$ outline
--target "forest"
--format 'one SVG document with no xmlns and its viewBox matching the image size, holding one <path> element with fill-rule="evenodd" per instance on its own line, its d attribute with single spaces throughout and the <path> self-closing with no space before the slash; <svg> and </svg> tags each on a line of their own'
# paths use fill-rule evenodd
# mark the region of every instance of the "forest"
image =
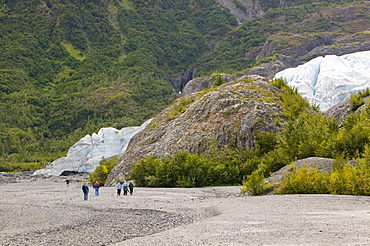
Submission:
<svg viewBox="0 0 370 246">
<path fill-rule="evenodd" d="M 166 79 L 167 75 L 175 74 L 194 65 L 196 59 L 208 50 L 206 39 L 222 37 L 236 25 L 236 21 L 225 8 L 221 8 L 212 1 L 164 1 L 161 8 L 151 8 L 151 2 L 137 1 L 53 1 L 45 2 L 37 1 L 2 1 L 0 14 L 1 28 L 0 87 L 0 126 L 2 130 L 0 134 L 0 171 L 21 171 L 41 168 L 44 164 L 64 155 L 69 147 L 86 134 L 97 132 L 100 128 L 110 126 L 121 128 L 127 126 L 139 125 L 159 112 L 178 96 Z M 192 11 L 192 4 L 196 5 L 196 10 Z"/>
</svg>

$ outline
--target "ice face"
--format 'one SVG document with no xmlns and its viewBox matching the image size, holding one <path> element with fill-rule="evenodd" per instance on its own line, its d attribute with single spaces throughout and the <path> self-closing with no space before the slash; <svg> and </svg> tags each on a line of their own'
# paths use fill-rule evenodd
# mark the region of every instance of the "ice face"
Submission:
<svg viewBox="0 0 370 246">
<path fill-rule="evenodd" d="M 34 175 L 44 175 L 59 176 L 64 171 L 74 171 L 87 173 L 91 173 L 99 164 L 103 157 L 108 158 L 121 154 L 125 152 L 131 138 L 136 134 L 142 130 L 149 124 L 151 120 L 145 121 L 145 123 L 138 127 L 127 127 L 120 130 L 113 128 L 103 128 L 99 130 L 98 134 L 94 133 L 91 136 L 87 135 L 81 139 L 71 147 L 69 149 L 66 157 L 60 158 L 54 161 L 44 169 L 42 169 L 35 171 Z"/>
<path fill-rule="evenodd" d="M 289 86 L 297 88 L 298 92 L 313 105 L 319 105 L 322 112 L 326 111 L 333 106 L 354 94 L 364 90 L 370 86 L 370 51 L 365 51 L 341 56 L 332 55 L 328 55 L 324 57 L 318 57 L 306 63 L 295 68 L 290 68 L 282 71 L 276 74 L 274 78 L 282 78 L 286 80 Z"/>
</svg>

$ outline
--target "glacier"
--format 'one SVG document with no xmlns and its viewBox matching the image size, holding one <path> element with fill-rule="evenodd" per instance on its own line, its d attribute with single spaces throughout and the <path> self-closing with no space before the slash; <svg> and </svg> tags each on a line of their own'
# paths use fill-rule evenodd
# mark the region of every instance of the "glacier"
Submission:
<svg viewBox="0 0 370 246">
<path fill-rule="evenodd" d="M 110 158 L 124 153 L 132 137 L 145 128 L 150 123 L 152 119 L 145 121 L 141 126 L 127 127 L 118 130 L 112 127 L 106 128 L 101 128 L 97 134 L 87 135 L 74 144 L 68 151 L 66 157 L 62 157 L 45 166 L 45 168 L 37 170 L 32 175 L 55 176 L 60 176 L 65 171 L 71 171 L 85 173 L 92 173 L 96 167 L 99 166 L 99 162 L 104 158 Z"/>
<path fill-rule="evenodd" d="M 370 51 L 364 51 L 340 56 L 332 55 L 327 55 L 323 57 L 318 57 L 294 68 L 289 68 L 277 73 L 274 78 L 281 78 L 285 79 L 288 85 L 297 89 L 301 96 L 307 100 L 312 105 L 319 106 L 320 111 L 325 112 L 338 103 L 348 98 L 353 94 L 360 92 L 370 87 Z"/>
</svg>

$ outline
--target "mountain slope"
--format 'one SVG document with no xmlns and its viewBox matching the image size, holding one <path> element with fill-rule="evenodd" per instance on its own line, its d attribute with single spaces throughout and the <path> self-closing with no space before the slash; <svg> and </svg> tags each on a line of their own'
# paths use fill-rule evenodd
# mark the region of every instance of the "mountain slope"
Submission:
<svg viewBox="0 0 370 246">
<path fill-rule="evenodd" d="M 160 7 L 153 6 L 159 2 L 111 0 L 107 1 L 27 1 L 7 1 L 1 4 L 0 20 L 2 24 L 0 28 L 1 41 L 0 74 L 0 126 L 3 130 L 0 137 L 0 171 L 10 171 L 21 170 L 30 163 L 42 164 L 53 160 L 65 153 L 70 146 L 84 135 L 98 131 L 101 127 L 113 126 L 117 128 L 140 124 L 157 113 L 177 97 L 165 77 L 190 68 L 198 57 L 211 48 L 206 43 L 213 39 L 219 39 L 236 25 L 236 21 L 225 8 L 221 8 L 213 1 L 202 1 L 198 3 L 191 1 L 163 1 Z"/>
<path fill-rule="evenodd" d="M 197 75 L 206 75 L 212 72 L 220 72 L 229 73 L 249 69 L 257 64 L 271 60 L 278 54 L 306 61 L 319 56 L 329 54 L 341 55 L 361 51 L 369 50 L 370 46 L 369 39 L 369 27 L 368 17 L 370 13 L 370 2 L 356 1 L 331 1 L 332 3 L 317 1 L 301 1 L 305 3 L 313 3 L 296 6 L 271 9 L 260 17 L 244 23 L 234 30 L 230 32 L 227 36 L 213 52 L 201 58 L 197 64 Z"/>
</svg>

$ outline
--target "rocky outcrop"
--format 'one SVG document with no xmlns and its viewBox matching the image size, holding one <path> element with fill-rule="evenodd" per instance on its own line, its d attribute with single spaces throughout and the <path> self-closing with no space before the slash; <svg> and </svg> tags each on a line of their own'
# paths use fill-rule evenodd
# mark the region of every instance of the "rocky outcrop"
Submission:
<svg viewBox="0 0 370 246">
<path fill-rule="evenodd" d="M 332 117 L 337 120 L 340 125 L 346 117 L 352 112 L 350 108 L 350 98 L 348 98 L 343 101 L 330 108 L 329 110 L 325 112 L 325 116 L 330 117 Z"/>
<path fill-rule="evenodd" d="M 202 77 L 196 78 L 188 82 L 184 87 L 182 91 L 182 95 L 186 96 L 192 93 L 198 92 L 203 90 L 204 89 L 208 89 L 212 87 L 216 81 L 216 77 L 212 76 L 207 76 L 209 77 Z M 223 81 L 228 82 L 229 82 L 234 79 L 233 78 L 225 74 L 220 74 L 221 77 Z"/>
<path fill-rule="evenodd" d="M 325 112 L 325 116 L 329 117 L 333 117 L 340 125 L 347 117 L 347 116 L 353 113 L 358 113 L 363 110 L 366 110 L 369 106 L 370 100 L 370 96 L 365 96 L 367 97 L 363 97 L 364 103 L 363 105 L 358 108 L 354 111 L 352 111 L 351 107 L 350 98 L 348 98 L 337 104 Z"/>
<path fill-rule="evenodd" d="M 129 147 L 119 163 L 111 172 L 109 176 L 108 185 L 113 183 L 116 177 L 123 178 L 130 169 L 131 165 L 140 159 L 152 155 L 159 157 L 170 155 L 182 150 L 199 154 L 209 151 L 211 144 L 216 141 L 219 147 L 227 145 L 242 149 L 254 147 L 256 139 L 256 134 L 263 132 L 279 132 L 285 120 L 282 113 L 283 109 L 279 103 L 278 94 L 283 92 L 269 83 L 265 79 L 258 76 L 245 76 L 237 80 L 227 83 L 200 97 L 195 93 L 177 100 L 173 106 L 168 108 L 155 117 L 147 127 L 132 138 Z M 186 107 L 185 113 L 175 112 L 181 105 Z"/>
<path fill-rule="evenodd" d="M 248 70 L 247 75 L 257 75 L 269 78 L 273 78 L 274 77 L 276 73 L 288 68 L 295 67 L 302 64 L 302 62 L 298 60 L 291 57 L 282 55 L 278 55 L 276 60 L 266 63 L 264 63 L 258 66 L 253 68 L 249 71 Z"/>
<path fill-rule="evenodd" d="M 185 85 L 192 79 L 193 79 L 195 71 L 186 71 L 184 72 L 183 72 L 177 76 L 168 76 L 167 79 L 177 93 L 180 93 Z"/>
<path fill-rule="evenodd" d="M 238 0 L 234 1 L 228 0 L 216 0 L 217 3 L 229 9 L 231 14 L 236 18 L 239 23 L 241 23 L 245 22 L 254 18 L 260 17 L 264 12 L 261 7 L 258 1 L 248 0 Z"/>
<path fill-rule="evenodd" d="M 363 51 L 370 50 L 370 41 L 369 43 L 370 34 L 368 31 L 370 26 L 368 21 L 362 16 L 370 14 L 370 4 L 366 1 L 353 6 L 349 5 L 325 9 L 320 10 L 317 14 L 305 19 L 301 22 L 296 24 L 305 28 L 306 25 L 312 32 L 301 32 L 294 29 L 291 33 L 287 30 L 286 34 L 281 32 L 270 35 L 263 46 L 258 48 L 249 50 L 245 55 L 246 58 L 253 59 L 257 61 L 262 58 L 270 56 L 277 53 L 292 57 L 296 59 L 305 60 L 311 59 L 319 56 L 330 55 L 335 55 L 340 56 L 345 54 Z M 313 31 L 312 26 L 320 26 L 323 22 L 332 23 L 338 23 L 337 25 L 333 25 L 324 32 L 322 31 L 319 32 Z M 362 13 L 357 13 L 360 8 Z"/>
</svg>

